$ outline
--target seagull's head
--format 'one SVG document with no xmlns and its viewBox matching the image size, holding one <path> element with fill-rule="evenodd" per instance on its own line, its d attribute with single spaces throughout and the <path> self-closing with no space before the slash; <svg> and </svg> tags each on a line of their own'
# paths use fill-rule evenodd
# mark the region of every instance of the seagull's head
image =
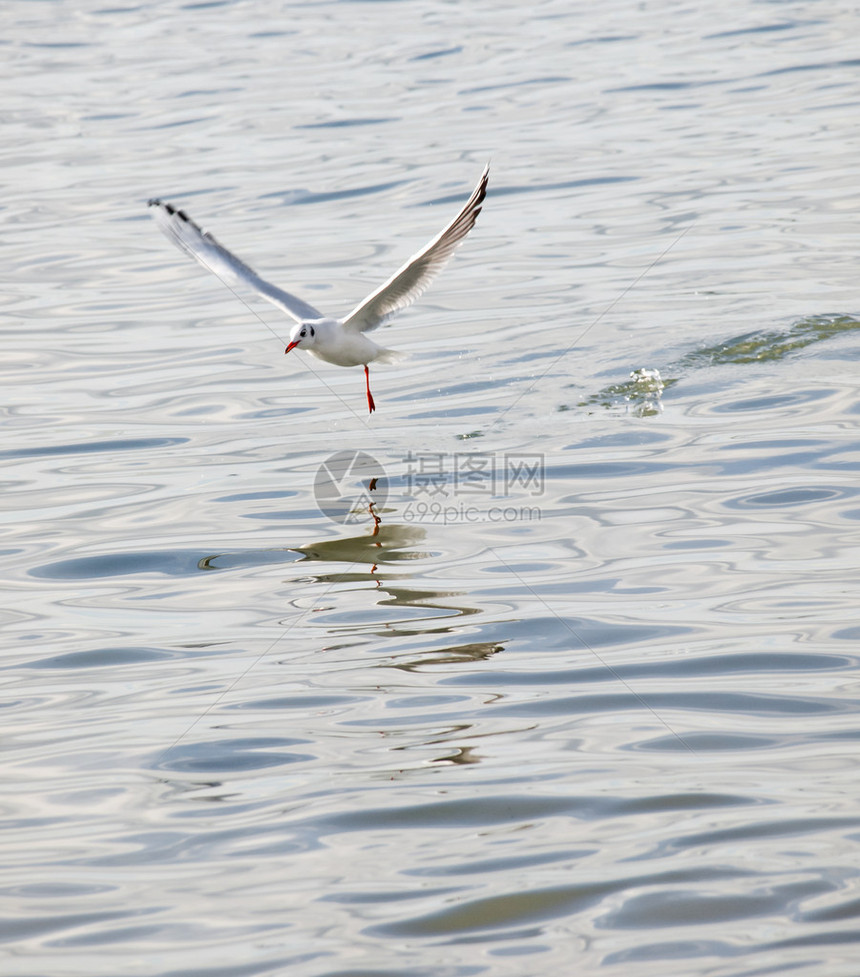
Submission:
<svg viewBox="0 0 860 977">
<path fill-rule="evenodd" d="M 314 326 L 304 322 L 300 322 L 292 328 L 290 335 L 290 340 L 285 350 L 285 354 L 290 352 L 294 348 L 298 347 L 307 349 L 314 347 L 316 340 L 316 332 Z"/>
</svg>

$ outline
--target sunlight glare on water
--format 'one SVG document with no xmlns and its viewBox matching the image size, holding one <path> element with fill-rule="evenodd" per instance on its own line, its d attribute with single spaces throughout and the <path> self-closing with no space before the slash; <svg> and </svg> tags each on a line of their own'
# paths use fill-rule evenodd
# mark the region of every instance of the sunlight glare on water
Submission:
<svg viewBox="0 0 860 977">
<path fill-rule="evenodd" d="M 569 974 L 856 977 L 858 890 L 857 713 L 858 368 L 857 11 L 847 4 L 730 2 L 727 7 L 633 4 L 350 2 L 291 5 L 233 0 L 205 5 L 11 4 L 5 11 L 3 387 L 3 709 L 7 774 L 0 823 L 3 975 L 227 977 L 565 977 Z M 174 202 L 266 277 L 332 315 L 343 315 L 456 214 L 488 159 L 491 190 L 474 232 L 430 291 L 377 335 L 407 359 L 373 370 L 377 413 L 366 415 L 363 375 L 282 351 L 291 322 L 256 296 L 232 292 L 164 240 L 145 208 L 150 196 Z"/>
</svg>

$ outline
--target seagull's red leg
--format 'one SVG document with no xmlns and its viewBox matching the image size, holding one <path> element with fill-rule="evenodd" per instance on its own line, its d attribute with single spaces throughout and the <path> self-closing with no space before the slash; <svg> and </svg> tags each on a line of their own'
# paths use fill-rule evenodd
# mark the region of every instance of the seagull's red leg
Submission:
<svg viewBox="0 0 860 977">
<path fill-rule="evenodd" d="M 374 400 L 369 385 L 369 370 L 367 365 L 365 363 L 364 369 L 366 380 L 366 386 L 367 400 L 370 413 L 374 412 L 375 408 Z"/>
</svg>

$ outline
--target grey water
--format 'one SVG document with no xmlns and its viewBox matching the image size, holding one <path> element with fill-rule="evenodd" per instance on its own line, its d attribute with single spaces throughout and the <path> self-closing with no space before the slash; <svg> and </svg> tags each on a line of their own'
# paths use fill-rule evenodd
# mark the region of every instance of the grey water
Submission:
<svg viewBox="0 0 860 977">
<path fill-rule="evenodd" d="M 56 3 L 7 3 L 2 12 L 2 348 L 0 417 L 3 789 L 0 804 L 0 970 L 10 977 L 248 977 L 543 977 L 567 974 L 849 977 L 859 974 L 860 514 L 858 223 L 859 12 L 845 2 L 629 3 L 256 2 Z M 177 203 L 262 274 L 331 314 L 343 315 L 454 216 L 489 159 L 490 192 L 475 230 L 431 290 L 378 335 L 406 359 L 372 370 L 377 413 L 366 414 L 363 375 L 282 351 L 290 322 L 252 294 L 234 294 L 166 242 L 146 213 L 149 196 Z"/>
</svg>

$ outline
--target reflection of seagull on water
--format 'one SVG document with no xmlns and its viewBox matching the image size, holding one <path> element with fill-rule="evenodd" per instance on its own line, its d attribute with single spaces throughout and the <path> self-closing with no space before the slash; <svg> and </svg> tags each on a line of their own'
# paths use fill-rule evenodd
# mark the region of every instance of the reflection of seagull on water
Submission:
<svg viewBox="0 0 860 977">
<path fill-rule="evenodd" d="M 368 364 L 373 361 L 391 361 L 397 354 L 374 343 L 365 335 L 416 300 L 439 272 L 474 225 L 486 194 L 489 166 L 487 166 L 469 199 L 456 217 L 421 250 L 414 255 L 380 287 L 360 303 L 344 320 L 328 318 L 306 302 L 260 278 L 255 272 L 192 221 L 183 211 L 157 199 L 150 200 L 157 222 L 169 239 L 228 284 L 245 283 L 296 320 L 285 353 L 298 347 L 330 363 L 346 367 L 363 365 L 366 379 L 367 404 L 371 413 L 376 409 L 370 389 Z"/>
</svg>

